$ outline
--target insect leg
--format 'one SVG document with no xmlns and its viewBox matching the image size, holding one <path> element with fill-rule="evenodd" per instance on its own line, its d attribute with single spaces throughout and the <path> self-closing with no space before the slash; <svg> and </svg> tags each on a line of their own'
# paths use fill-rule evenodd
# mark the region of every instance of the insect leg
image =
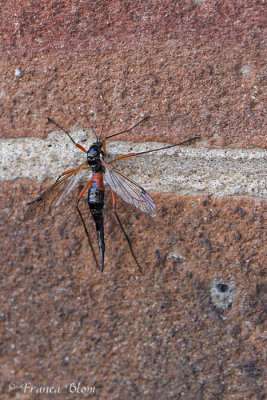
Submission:
<svg viewBox="0 0 267 400">
<path fill-rule="evenodd" d="M 62 176 L 67 175 L 74 172 L 76 170 L 74 169 L 70 169 L 72 170 L 68 170 L 64 172 L 60 175 L 58 177 L 55 182 L 58 182 Z"/>
<path fill-rule="evenodd" d="M 78 167 L 74 169 L 72 169 L 65 171 L 60 175 L 58 177 L 55 182 L 55 183 L 59 181 L 61 177 L 62 177 L 69 174 L 75 173 L 82 169 L 89 169 L 88 165 L 85 165 L 88 163 L 84 163 L 82 164 Z"/>
<path fill-rule="evenodd" d="M 130 154 L 126 154 L 115 159 L 108 162 L 110 164 L 120 160 L 123 159 L 130 157 L 136 156 L 136 153 L 128 153 Z"/>
<path fill-rule="evenodd" d="M 79 194 L 76 203 L 76 207 L 83 225 L 88 241 L 90 247 L 97 267 L 97 269 L 100 269 L 92 244 L 84 219 L 81 212 L 79 208 L 79 203 L 85 192 L 91 185 L 92 184 L 92 180 L 90 180 L 84 187 Z"/>
<path fill-rule="evenodd" d="M 139 269 L 139 272 L 142 272 L 142 270 L 141 266 L 137 260 L 137 259 L 133 251 L 131 243 L 129 238 L 125 230 L 117 213 L 116 208 L 116 196 L 114 191 L 110 188 L 111 192 L 113 209 L 114 212 L 121 229 L 128 243 L 130 250 L 135 262 Z"/>
</svg>

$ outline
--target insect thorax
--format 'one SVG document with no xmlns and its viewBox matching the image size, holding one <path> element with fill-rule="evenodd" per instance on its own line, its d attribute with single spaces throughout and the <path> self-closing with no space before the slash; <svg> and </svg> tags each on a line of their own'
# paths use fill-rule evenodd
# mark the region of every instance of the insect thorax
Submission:
<svg viewBox="0 0 267 400">
<path fill-rule="evenodd" d="M 87 153 L 87 161 L 89 165 L 94 173 L 101 172 L 103 172 L 103 167 L 101 162 L 101 158 L 103 158 L 104 154 L 103 148 L 101 142 L 94 142 L 90 147 Z"/>
</svg>

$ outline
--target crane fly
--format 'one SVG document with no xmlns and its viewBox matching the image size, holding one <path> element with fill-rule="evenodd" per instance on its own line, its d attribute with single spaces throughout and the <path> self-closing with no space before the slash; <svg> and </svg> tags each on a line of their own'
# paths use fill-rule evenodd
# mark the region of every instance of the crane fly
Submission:
<svg viewBox="0 0 267 400">
<path fill-rule="evenodd" d="M 104 268 L 105 240 L 104 242 L 104 202 L 105 190 L 103 178 L 105 174 L 106 181 L 110 187 L 113 210 L 119 225 L 129 246 L 133 259 L 141 272 L 141 266 L 134 253 L 131 242 L 123 226 L 116 209 L 116 194 L 127 203 L 132 204 L 138 209 L 152 216 L 156 216 L 156 207 L 151 197 L 140 185 L 129 178 L 112 166 L 111 164 L 120 160 L 170 148 L 187 143 L 200 138 L 201 137 L 195 137 L 187 139 L 179 143 L 156 149 L 134 153 L 128 153 L 108 162 L 105 161 L 106 151 L 106 140 L 119 135 L 130 131 L 149 118 L 149 115 L 130 128 L 108 136 L 103 139 L 94 132 L 97 140 L 87 150 L 81 145 L 75 142 L 67 130 L 48 117 L 48 121 L 52 123 L 66 133 L 75 146 L 87 155 L 87 160 L 75 168 L 63 172 L 57 179 L 55 183 L 34 200 L 27 204 L 29 206 L 25 214 L 25 221 L 38 217 L 56 207 L 66 198 L 73 189 L 82 179 L 86 178 L 87 182 L 77 196 L 76 207 L 87 237 L 97 268 L 103 272 Z M 79 207 L 79 203 L 88 190 L 88 205 L 95 224 L 101 263 L 101 268 L 100 268 L 84 218 Z"/>
</svg>

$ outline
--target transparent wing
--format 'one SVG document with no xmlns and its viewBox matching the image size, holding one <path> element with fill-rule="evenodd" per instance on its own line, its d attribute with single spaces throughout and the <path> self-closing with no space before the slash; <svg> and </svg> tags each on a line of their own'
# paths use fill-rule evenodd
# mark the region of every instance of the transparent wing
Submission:
<svg viewBox="0 0 267 400">
<path fill-rule="evenodd" d="M 29 207 L 24 216 L 24 220 L 30 220 L 50 211 L 51 209 L 56 207 L 67 197 L 74 187 L 82 178 L 87 177 L 87 175 L 91 174 L 91 170 L 87 163 L 83 163 L 77 168 L 72 172 L 68 174 L 63 176 L 57 181 L 38 197 L 34 200 L 28 203 Z"/>
<path fill-rule="evenodd" d="M 102 162 L 105 167 L 105 177 L 107 182 L 110 186 L 116 193 L 120 197 L 127 203 L 132 204 L 137 208 L 146 213 L 152 216 L 156 215 L 156 207 L 152 199 L 146 191 L 139 185 L 124 175 L 116 169 L 106 162 L 102 161 Z"/>
</svg>

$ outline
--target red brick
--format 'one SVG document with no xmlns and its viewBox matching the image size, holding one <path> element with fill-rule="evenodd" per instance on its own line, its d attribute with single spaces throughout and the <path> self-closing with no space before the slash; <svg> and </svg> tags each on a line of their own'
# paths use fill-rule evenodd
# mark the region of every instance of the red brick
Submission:
<svg viewBox="0 0 267 400">
<path fill-rule="evenodd" d="M 4 346 L 1 359 L 2 377 L 2 398 L 8 398 L 8 382 L 61 385 L 77 381 L 97 387 L 98 398 L 164 398 L 176 394 L 188 399 L 215 398 L 239 399 L 241 394 L 248 399 L 261 398 L 263 381 L 263 290 L 262 279 L 266 258 L 265 202 L 242 199 L 230 199 L 154 196 L 158 207 L 158 216 L 153 219 L 120 202 L 119 211 L 136 253 L 143 266 L 143 274 L 139 273 L 108 204 L 106 214 L 106 267 L 103 274 L 95 268 L 80 222 L 73 208 L 59 209 L 52 217 L 48 216 L 41 221 L 23 222 L 23 202 L 31 199 L 40 192 L 40 185 L 21 181 L 14 184 L 4 184 L 1 194 L 2 216 L 2 314 L 1 335 Z M 211 285 L 218 281 L 233 286 L 233 305 L 227 310 L 218 309 L 211 302 L 210 293 Z"/>
<path fill-rule="evenodd" d="M 3 82 L 1 136 L 44 136 L 51 128 L 46 125 L 47 115 L 51 116 L 68 128 L 74 124 L 87 127 L 86 114 L 99 133 L 103 122 L 105 132 L 117 131 L 139 120 L 142 114 L 155 116 L 154 120 L 129 137 L 133 140 L 155 140 L 175 142 L 182 138 L 199 134 L 208 141 L 208 145 L 240 147 L 266 147 L 266 136 L 263 130 L 264 123 L 263 70 L 264 60 L 263 5 L 260 1 L 232 2 L 206 2 L 197 4 L 191 1 L 175 3 L 169 1 L 159 2 L 103 2 L 93 5 L 87 2 L 80 2 L 76 7 L 68 2 L 47 1 L 34 3 L 8 2 L 4 5 L 2 30 L 3 36 L 0 69 Z M 23 76 L 14 77 L 15 68 L 19 68 Z M 106 106 L 101 97 L 101 92 L 106 99 Z"/>
</svg>

